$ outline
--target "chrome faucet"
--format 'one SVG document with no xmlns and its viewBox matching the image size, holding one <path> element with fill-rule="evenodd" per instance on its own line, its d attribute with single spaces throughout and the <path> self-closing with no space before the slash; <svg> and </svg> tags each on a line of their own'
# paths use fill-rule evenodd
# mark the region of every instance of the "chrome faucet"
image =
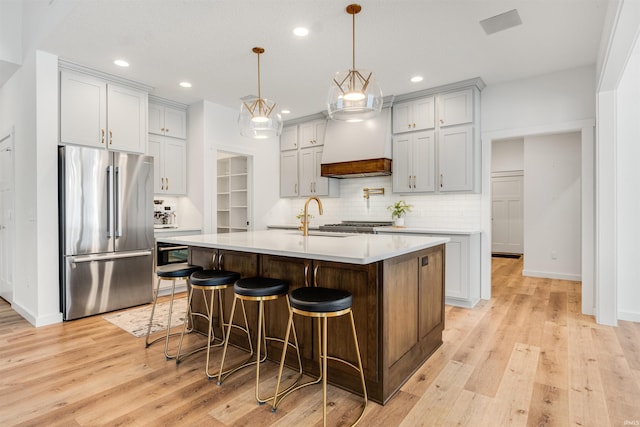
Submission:
<svg viewBox="0 0 640 427">
<path fill-rule="evenodd" d="M 314 200 L 318 203 L 319 215 L 323 215 L 323 209 L 322 204 L 319 198 L 315 196 L 309 196 L 304 205 L 304 209 L 302 221 L 302 226 L 301 228 L 303 232 L 303 236 L 308 236 L 308 223 L 309 225 L 308 216 L 308 207 L 310 200 Z"/>
</svg>

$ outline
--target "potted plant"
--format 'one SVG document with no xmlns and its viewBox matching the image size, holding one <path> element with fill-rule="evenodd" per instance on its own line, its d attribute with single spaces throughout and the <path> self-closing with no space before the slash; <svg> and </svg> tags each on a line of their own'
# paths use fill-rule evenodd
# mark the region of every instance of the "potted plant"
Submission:
<svg viewBox="0 0 640 427">
<path fill-rule="evenodd" d="M 404 216 L 406 213 L 411 211 L 412 206 L 403 201 L 404 200 L 400 200 L 389 206 L 387 208 L 392 211 L 392 219 L 394 220 L 395 226 L 399 227 L 404 226 Z"/>
</svg>

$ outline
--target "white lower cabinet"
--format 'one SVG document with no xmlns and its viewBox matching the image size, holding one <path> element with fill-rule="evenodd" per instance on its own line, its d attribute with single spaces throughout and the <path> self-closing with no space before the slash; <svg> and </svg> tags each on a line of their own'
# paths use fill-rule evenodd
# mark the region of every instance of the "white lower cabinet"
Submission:
<svg viewBox="0 0 640 427">
<path fill-rule="evenodd" d="M 458 234 L 450 234 L 427 232 L 418 232 L 412 233 L 388 231 L 376 231 L 380 234 L 390 234 L 415 235 L 435 237 L 447 237 L 451 240 L 446 244 L 445 253 L 445 304 L 471 308 L 477 304 L 480 298 L 480 233 Z"/>
</svg>

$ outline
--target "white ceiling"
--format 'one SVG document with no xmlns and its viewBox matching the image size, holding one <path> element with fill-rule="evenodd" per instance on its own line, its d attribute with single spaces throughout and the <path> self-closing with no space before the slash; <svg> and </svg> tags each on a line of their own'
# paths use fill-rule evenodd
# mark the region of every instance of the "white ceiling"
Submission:
<svg viewBox="0 0 640 427">
<path fill-rule="evenodd" d="M 279 109 L 287 108 L 293 112 L 285 120 L 324 111 L 328 86 L 335 71 L 348 69 L 351 61 L 351 16 L 344 11 L 349 0 L 82 0 L 39 47 L 73 62 L 148 84 L 154 88 L 152 94 L 188 104 L 204 99 L 234 108 L 239 106 L 239 97 L 257 93 L 257 56 L 250 50 L 255 46 L 265 47 L 266 52 L 261 56 L 262 96 L 276 101 Z M 481 76 L 487 85 L 591 64 L 595 64 L 609 0 L 361 0 L 362 12 L 356 16 L 356 66 L 374 71 L 384 95 L 400 94 Z M 478 21 L 515 8 L 519 11 L 523 25 L 487 36 Z M 293 27 L 305 25 L 311 30 L 307 38 L 297 38 L 292 33 Z M 123 70 L 112 63 L 115 58 L 125 58 L 132 66 Z M 421 83 L 410 83 L 409 78 L 417 73 L 425 77 Z M 179 88 L 178 83 L 184 79 L 194 83 L 191 89 Z"/>
</svg>

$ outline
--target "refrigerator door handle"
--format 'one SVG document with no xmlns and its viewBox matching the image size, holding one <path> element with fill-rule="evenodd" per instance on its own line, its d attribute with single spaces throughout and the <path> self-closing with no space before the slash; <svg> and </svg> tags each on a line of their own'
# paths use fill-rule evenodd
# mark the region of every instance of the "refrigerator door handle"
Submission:
<svg viewBox="0 0 640 427">
<path fill-rule="evenodd" d="M 103 261 L 113 259 L 131 258 L 136 257 L 152 255 L 154 251 L 150 250 L 145 250 L 141 251 L 135 251 L 119 253 L 112 253 L 96 255 L 92 255 L 72 256 L 68 258 L 70 263 L 79 263 L 95 261 Z"/>
<path fill-rule="evenodd" d="M 115 171 L 115 226 L 115 237 L 117 238 L 122 236 L 122 209 L 121 202 L 122 204 L 121 195 L 121 189 L 120 168 L 116 166 Z"/>
<path fill-rule="evenodd" d="M 113 167 L 108 165 L 107 170 L 107 178 L 106 176 L 107 182 L 107 237 L 112 239 L 113 235 L 113 222 L 112 218 L 113 206 L 113 192 L 112 173 Z"/>
</svg>

